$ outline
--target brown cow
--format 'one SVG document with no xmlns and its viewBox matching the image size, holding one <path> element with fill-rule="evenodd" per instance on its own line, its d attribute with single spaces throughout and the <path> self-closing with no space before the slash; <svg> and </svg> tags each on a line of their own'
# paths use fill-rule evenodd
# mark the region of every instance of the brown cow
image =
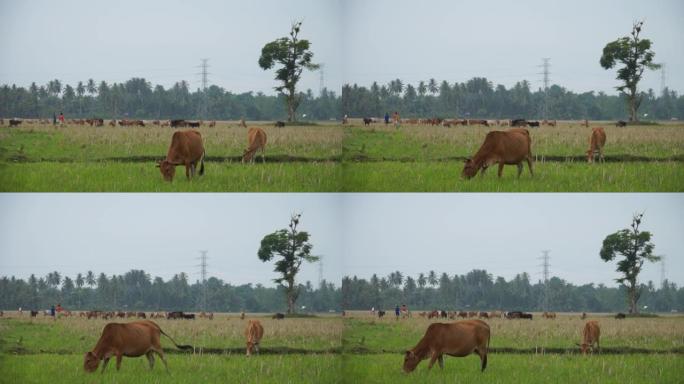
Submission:
<svg viewBox="0 0 684 384">
<path fill-rule="evenodd" d="M 262 159 L 265 164 L 265 147 L 267 140 L 266 134 L 263 129 L 254 127 L 248 129 L 248 141 L 249 145 L 247 149 L 243 153 L 242 163 L 249 162 L 254 162 L 254 156 L 257 151 L 261 148 L 262 154 Z"/>
<path fill-rule="evenodd" d="M 483 174 L 490 165 L 498 163 L 498 176 L 501 177 L 504 165 L 517 165 L 518 171 L 518 177 L 520 177 L 523 167 L 522 161 L 526 159 L 531 176 L 533 176 L 531 147 L 531 140 L 527 129 L 517 128 L 506 131 L 492 131 L 488 133 L 483 144 L 472 159 L 467 159 L 462 172 L 462 176 L 468 179 L 473 178 L 481 168 Z"/>
<path fill-rule="evenodd" d="M 247 346 L 246 353 L 247 356 L 251 356 L 252 352 L 255 351 L 258 355 L 259 351 L 259 344 L 263 336 L 264 330 L 259 320 L 249 320 L 245 332 L 246 342 Z"/>
<path fill-rule="evenodd" d="M 598 153 L 600 161 L 604 163 L 603 148 L 605 146 L 606 138 L 605 130 L 601 127 L 597 127 L 592 129 L 592 133 L 590 139 L 590 147 L 587 151 L 587 159 L 588 163 L 593 163 L 596 153 Z"/>
<path fill-rule="evenodd" d="M 200 162 L 199 176 L 204 174 L 204 163 L 205 151 L 203 146 L 201 134 L 198 131 L 190 130 L 188 131 L 175 131 L 172 137 L 172 141 L 165 159 L 157 164 L 163 177 L 167 181 L 172 181 L 175 174 L 175 167 L 178 165 L 185 165 L 186 171 L 186 177 L 189 179 L 194 176 L 197 163 Z"/>
<path fill-rule="evenodd" d="M 586 354 L 588 350 L 593 350 L 593 345 L 595 342 L 597 350 L 600 349 L 599 341 L 600 333 L 600 328 L 597 320 L 591 320 L 587 321 L 583 330 L 583 339 L 582 344 L 577 344 L 581 349 L 581 354 Z"/>
<path fill-rule="evenodd" d="M 424 336 L 414 348 L 405 352 L 403 370 L 407 373 L 411 373 L 422 360 L 430 357 L 428 369 L 431 369 L 435 362 L 439 363 L 440 368 L 443 368 L 443 355 L 445 354 L 456 357 L 463 357 L 475 352 L 481 357 L 481 371 L 485 370 L 487 363 L 487 355 L 490 337 L 490 329 L 486 322 L 479 320 L 466 320 L 452 323 L 434 323 L 429 326 Z"/>
<path fill-rule="evenodd" d="M 168 372 L 168 366 L 160 342 L 160 334 L 166 335 L 178 349 L 193 349 L 188 345 L 178 345 L 170 336 L 163 332 L 157 324 L 148 320 L 126 323 L 110 323 L 105 326 L 100 337 L 94 349 L 84 355 L 84 369 L 88 372 L 96 371 L 101 360 L 105 360 L 101 372 L 103 373 L 111 357 L 116 356 L 116 369 L 120 369 L 122 357 L 138 357 L 146 354 L 151 370 L 154 365 L 154 353 L 158 353 Z"/>
</svg>

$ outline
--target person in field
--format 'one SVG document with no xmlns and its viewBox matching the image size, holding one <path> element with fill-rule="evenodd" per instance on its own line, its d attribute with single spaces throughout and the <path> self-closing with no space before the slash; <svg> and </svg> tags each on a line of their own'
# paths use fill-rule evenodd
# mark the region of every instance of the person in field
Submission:
<svg viewBox="0 0 684 384">
<path fill-rule="evenodd" d="M 65 120 L 63 112 L 60 112 L 58 119 L 60 123 L 60 125 L 64 125 L 65 124 Z"/>
<path fill-rule="evenodd" d="M 384 116 L 384 121 L 387 126 L 389 123 L 390 117 L 388 112 L 386 112 Z"/>
</svg>

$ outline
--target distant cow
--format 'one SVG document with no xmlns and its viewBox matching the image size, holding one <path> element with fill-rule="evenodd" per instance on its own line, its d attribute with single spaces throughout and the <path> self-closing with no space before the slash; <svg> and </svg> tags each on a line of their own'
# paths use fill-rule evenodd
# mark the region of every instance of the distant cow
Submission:
<svg viewBox="0 0 684 384">
<path fill-rule="evenodd" d="M 174 132 L 170 146 L 166 158 L 157 164 L 165 181 L 172 181 L 175 174 L 175 167 L 178 165 L 184 165 L 186 169 L 186 177 L 189 179 L 195 175 L 195 171 L 198 161 L 200 164 L 199 175 L 204 175 L 204 161 L 205 151 L 203 146 L 201 134 L 197 131 L 178 131 Z"/>
<path fill-rule="evenodd" d="M 440 311 L 436 310 L 434 310 L 427 314 L 428 319 L 437 318 L 440 316 Z"/>
<path fill-rule="evenodd" d="M 439 363 L 440 369 L 444 367 L 443 358 L 444 354 L 456 357 L 464 357 L 476 352 L 481 358 L 481 372 L 487 367 L 487 356 L 490 338 L 490 328 L 485 322 L 478 320 L 466 320 L 453 323 L 436 323 L 430 324 L 425 334 L 415 347 L 405 352 L 403 370 L 407 373 L 412 372 L 423 359 L 431 358 L 427 369 L 431 369 L 435 362 Z"/>
<path fill-rule="evenodd" d="M 215 127 L 216 125 L 216 121 L 212 121 L 209 123 L 209 127 Z"/>
<path fill-rule="evenodd" d="M 16 119 L 10 119 L 9 122 L 9 127 L 18 126 L 22 123 L 22 120 Z"/>
<path fill-rule="evenodd" d="M 387 311 L 382 310 L 378 310 L 378 318 L 381 318 L 385 316 L 386 312 Z"/>
<path fill-rule="evenodd" d="M 265 164 L 265 147 L 267 140 L 266 134 L 263 129 L 254 127 L 248 129 L 248 147 L 243 154 L 242 163 L 249 162 L 254 163 L 254 156 L 259 149 L 261 149 L 262 156 L 262 160 Z"/>
<path fill-rule="evenodd" d="M 540 125 L 539 121 L 528 121 L 527 124 L 530 127 L 539 127 Z"/>
<path fill-rule="evenodd" d="M 191 320 L 195 320 L 196 317 L 195 314 L 189 314 L 183 313 L 182 318 L 185 319 Z"/>
<path fill-rule="evenodd" d="M 590 147 L 587 151 L 587 159 L 588 163 L 593 163 L 595 157 L 597 153 L 600 161 L 604 163 L 603 149 L 605 145 L 606 141 L 606 135 L 604 129 L 600 127 L 592 128 L 592 133 L 590 137 Z"/>
<path fill-rule="evenodd" d="M 93 350 L 88 352 L 84 356 L 84 369 L 88 372 L 96 371 L 101 360 L 105 360 L 101 370 L 103 373 L 111 357 L 116 357 L 116 369 L 120 369 L 123 356 L 130 357 L 138 357 L 146 354 L 151 370 L 154 365 L 154 352 L 160 357 L 168 372 L 168 366 L 164 356 L 160 341 L 161 334 L 169 338 L 178 349 L 192 349 L 191 345 L 179 345 L 154 322 L 147 320 L 128 323 L 110 323 L 105 326 L 99 339 Z"/>
<path fill-rule="evenodd" d="M 30 312 L 30 317 L 32 317 L 32 318 L 37 316 L 39 312 L 40 311 L 36 311 L 32 310 Z"/>
<path fill-rule="evenodd" d="M 527 121 L 524 119 L 514 119 L 513 121 L 512 119 L 510 126 L 513 127 L 523 127 L 527 126 Z"/>
<path fill-rule="evenodd" d="M 467 121 L 468 125 L 482 125 L 489 126 L 489 124 L 487 120 L 477 119 L 470 119 Z"/>
<path fill-rule="evenodd" d="M 621 121 L 617 121 L 615 125 L 617 127 L 625 127 L 627 126 L 627 122 L 620 120 Z"/>
<path fill-rule="evenodd" d="M 523 167 L 522 162 L 526 159 L 531 176 L 533 176 L 531 146 L 531 141 L 529 133 L 526 129 L 511 129 L 507 131 L 492 131 L 487 134 L 484 142 L 472 159 L 467 159 L 462 172 L 462 176 L 468 179 L 473 178 L 481 168 L 483 173 L 492 164 L 499 164 L 498 171 L 498 176 L 501 177 L 504 165 L 516 165 L 518 169 L 518 177 L 520 177 Z"/>
<path fill-rule="evenodd" d="M 279 128 L 281 127 L 285 127 L 285 123 L 282 121 L 276 121 L 276 124 L 275 122 L 274 126 Z"/>
<path fill-rule="evenodd" d="M 202 311 L 199 315 L 200 318 L 206 318 L 210 320 L 213 320 L 214 315 L 213 312 L 206 313 Z"/>
<path fill-rule="evenodd" d="M 369 125 L 374 121 L 370 118 L 364 117 L 363 120 L 364 125 Z"/>
<path fill-rule="evenodd" d="M 182 319 L 183 317 L 183 312 L 181 311 L 175 311 L 171 312 L 168 312 L 166 318 L 169 319 Z"/>
<path fill-rule="evenodd" d="M 446 319 L 448 317 L 448 313 L 446 311 L 442 310 L 440 312 L 440 317 L 444 319 Z"/>
<path fill-rule="evenodd" d="M 481 311 L 480 311 L 478 315 L 478 318 L 487 318 L 487 319 L 489 318 L 489 314 L 487 312 Z"/>
<path fill-rule="evenodd" d="M 249 320 L 245 332 L 246 342 L 247 346 L 246 351 L 246 355 L 250 356 L 255 350 L 258 355 L 259 351 L 259 345 L 264 333 L 264 329 L 259 320 Z"/>
<path fill-rule="evenodd" d="M 542 317 L 546 319 L 556 319 L 556 313 L 554 312 L 543 312 Z"/>
<path fill-rule="evenodd" d="M 187 122 L 188 126 L 192 128 L 199 128 L 201 124 L 199 123 L 201 122 L 189 122 L 191 121 Z"/>
<path fill-rule="evenodd" d="M 457 315 L 459 317 L 464 318 L 464 319 L 468 317 L 468 313 L 465 311 L 459 311 Z"/>
<path fill-rule="evenodd" d="M 584 354 L 591 350 L 593 351 L 593 346 L 595 343 L 598 351 L 600 348 L 599 342 L 600 332 L 600 328 L 598 322 L 594 320 L 590 320 L 592 321 L 587 321 L 583 329 L 583 339 L 581 344 L 577 344 L 581 349 L 581 353 Z"/>
<path fill-rule="evenodd" d="M 281 313 L 277 313 L 273 315 L 272 318 L 273 319 L 281 320 L 285 318 L 285 315 Z"/>
<path fill-rule="evenodd" d="M 169 123 L 172 128 L 183 127 L 187 127 L 187 123 L 185 120 L 181 119 L 172 119 L 174 120 L 170 120 Z"/>
<path fill-rule="evenodd" d="M 615 319 L 625 319 L 626 317 L 627 316 L 623 313 L 617 313 L 615 317 Z"/>
<path fill-rule="evenodd" d="M 146 314 L 143 312 L 137 312 L 136 315 L 137 319 L 138 318 L 146 319 Z"/>
<path fill-rule="evenodd" d="M 510 311 L 512 312 L 507 312 L 505 316 L 508 319 L 528 319 L 532 320 L 534 316 L 530 313 L 526 313 L 519 311 Z"/>
</svg>

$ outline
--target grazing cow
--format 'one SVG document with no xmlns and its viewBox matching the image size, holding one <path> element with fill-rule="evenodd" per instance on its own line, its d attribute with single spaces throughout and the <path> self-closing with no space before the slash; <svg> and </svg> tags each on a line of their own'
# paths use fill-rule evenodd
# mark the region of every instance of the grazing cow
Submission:
<svg viewBox="0 0 684 384">
<path fill-rule="evenodd" d="M 437 318 L 440 316 L 440 311 L 436 310 L 432 310 L 428 315 L 428 319 Z"/>
<path fill-rule="evenodd" d="M 175 174 L 175 167 L 178 165 L 185 165 L 187 180 L 194 176 L 197 163 L 200 162 L 199 176 L 204 174 L 204 161 L 205 151 L 203 146 L 201 134 L 196 131 L 192 130 L 190 131 L 175 131 L 172 137 L 172 141 L 165 159 L 157 164 L 165 181 L 172 181 Z"/>
<path fill-rule="evenodd" d="M 285 123 L 282 121 L 276 121 L 276 124 L 275 122 L 274 126 L 279 128 L 284 127 L 285 127 Z"/>
<path fill-rule="evenodd" d="M 487 134 L 484 142 L 472 159 L 467 159 L 461 175 L 467 179 L 473 178 L 481 168 L 483 174 L 488 167 L 493 164 L 499 164 L 498 171 L 498 176 L 501 177 L 504 165 L 517 165 L 519 178 L 523 169 L 523 160 L 527 161 L 529 171 L 533 177 L 531 146 L 531 141 L 529 133 L 526 129 L 511 129 L 507 131 L 492 131 Z"/>
<path fill-rule="evenodd" d="M 170 126 L 170 122 L 167 121 L 162 123 L 161 124 L 162 127 L 166 127 Z"/>
<path fill-rule="evenodd" d="M 264 330 L 259 320 L 252 320 L 250 319 L 245 330 L 246 344 L 247 344 L 246 355 L 250 356 L 255 350 L 258 355 L 259 351 L 259 344 L 263 336 Z"/>
<path fill-rule="evenodd" d="M 536 128 L 540 127 L 540 125 L 539 121 L 528 121 L 527 124 L 530 127 L 538 127 Z"/>
<path fill-rule="evenodd" d="M 30 317 L 32 317 L 32 318 L 37 316 L 39 312 L 40 311 L 36 311 L 32 310 L 30 312 Z"/>
<path fill-rule="evenodd" d="M 523 127 L 527 126 L 527 121 L 524 119 L 515 119 L 511 121 L 510 126 L 513 127 Z"/>
<path fill-rule="evenodd" d="M 369 125 L 372 123 L 372 119 L 367 117 L 364 117 L 363 120 L 364 125 L 368 126 Z"/>
<path fill-rule="evenodd" d="M 448 317 L 448 313 L 446 311 L 442 310 L 440 312 L 440 317 L 444 319 L 446 319 Z"/>
<path fill-rule="evenodd" d="M 136 315 L 136 313 L 134 312 L 129 311 L 127 312 L 126 313 L 126 318 L 135 317 Z"/>
<path fill-rule="evenodd" d="M 120 311 L 116 313 L 116 316 L 120 318 L 125 318 L 125 312 L 122 312 Z"/>
<path fill-rule="evenodd" d="M 109 124 L 108 122 L 109 126 L 114 127 L 116 126 L 116 120 L 110 120 Z"/>
<path fill-rule="evenodd" d="M 246 122 L 243 117 L 242 119 L 241 117 L 239 125 L 244 128 L 247 128 Z M 284 127 L 284 122 L 283 125 Z"/>
<path fill-rule="evenodd" d="M 16 119 L 10 119 L 9 122 L 9 127 L 18 126 L 22 123 L 22 120 Z"/>
<path fill-rule="evenodd" d="M 191 320 L 195 320 L 195 314 L 189 314 L 183 313 L 182 318 L 185 319 Z"/>
<path fill-rule="evenodd" d="M 542 317 L 546 319 L 556 319 L 556 313 L 554 312 L 543 312 Z"/>
<path fill-rule="evenodd" d="M 261 149 L 263 163 L 265 163 L 265 146 L 267 142 L 267 138 L 266 134 L 263 129 L 254 127 L 248 129 L 248 147 L 243 154 L 242 163 L 249 162 L 254 163 L 254 156 L 259 149 Z"/>
<path fill-rule="evenodd" d="M 216 121 L 212 121 L 209 123 L 209 127 L 215 127 L 216 125 Z"/>
<path fill-rule="evenodd" d="M 143 312 L 137 312 L 136 317 L 139 318 L 146 319 L 146 314 Z"/>
<path fill-rule="evenodd" d="M 183 313 L 182 311 L 175 311 L 171 312 L 168 312 L 166 318 L 169 319 L 182 319 L 184 314 Z"/>
<path fill-rule="evenodd" d="M 448 318 L 451 320 L 455 320 L 457 316 L 457 312 L 453 311 L 450 311 L 448 314 Z"/>
<path fill-rule="evenodd" d="M 588 163 L 593 163 L 595 157 L 597 153 L 601 162 L 604 162 L 603 149 L 605 145 L 606 139 L 606 135 L 604 129 L 600 127 L 592 128 L 592 133 L 590 139 L 590 147 L 587 151 L 587 159 Z"/>
<path fill-rule="evenodd" d="M 378 318 L 381 318 L 385 316 L 386 312 L 387 311 L 382 310 L 378 310 Z"/>
<path fill-rule="evenodd" d="M 583 126 L 588 128 L 589 126 L 589 122 L 586 118 L 582 124 Z"/>
<path fill-rule="evenodd" d="M 480 311 L 478 315 L 478 318 L 487 318 L 487 319 L 489 318 L 489 314 L 487 312 L 481 311 Z"/>
<path fill-rule="evenodd" d="M 482 125 L 489 126 L 487 120 L 475 119 L 470 119 L 467 121 L 467 125 Z"/>
<path fill-rule="evenodd" d="M 120 369 L 123 356 L 130 357 L 138 357 L 146 354 L 151 370 L 154 365 L 154 352 L 160 357 L 168 372 L 168 366 L 160 342 L 160 334 L 168 337 L 178 349 L 192 349 L 191 345 L 179 345 L 154 322 L 147 320 L 125 323 L 110 323 L 105 326 L 99 339 L 93 350 L 88 352 L 84 356 L 84 369 L 88 372 L 96 371 L 101 360 L 105 360 L 101 372 L 103 373 L 111 357 L 116 357 L 116 369 Z"/>
<path fill-rule="evenodd" d="M 468 313 L 464 311 L 459 311 L 458 313 L 458 317 L 464 318 L 464 319 L 468 317 Z"/>
<path fill-rule="evenodd" d="M 281 313 L 277 313 L 273 315 L 272 318 L 273 319 L 281 320 L 285 318 L 285 315 Z"/>
<path fill-rule="evenodd" d="M 170 120 L 169 123 L 172 128 L 183 127 L 187 127 L 187 123 L 188 124 L 185 120 L 181 119 L 172 119 L 174 120 Z"/>
<path fill-rule="evenodd" d="M 586 311 L 585 313 L 584 311 L 580 317 L 582 320 L 586 319 L 587 317 Z"/>
<path fill-rule="evenodd" d="M 617 127 L 625 127 L 627 126 L 627 122 L 620 120 L 621 121 L 617 121 L 615 125 Z"/>
<path fill-rule="evenodd" d="M 466 320 L 453 323 L 436 323 L 430 324 L 424 336 L 414 348 L 405 352 L 403 370 L 407 373 L 411 373 L 423 359 L 431 358 L 427 369 L 431 369 L 435 362 L 439 363 L 440 369 L 444 367 L 443 358 L 444 354 L 456 357 L 463 357 L 477 352 L 481 360 L 481 371 L 485 370 L 487 363 L 487 355 L 490 338 L 490 328 L 485 322 L 478 320 Z"/>
<path fill-rule="evenodd" d="M 426 318 L 427 316 L 427 312 L 423 311 L 424 312 L 420 312 L 419 315 L 418 313 L 419 317 Z"/>
<path fill-rule="evenodd" d="M 508 319 L 528 319 L 532 320 L 534 316 L 530 313 L 526 313 L 519 311 L 510 311 L 512 312 L 507 312 L 505 316 Z"/>
<path fill-rule="evenodd" d="M 468 317 L 471 318 L 472 318 L 476 317 L 478 313 L 474 311 L 469 311 L 468 313 Z"/>
<path fill-rule="evenodd" d="M 586 321 L 583 331 L 583 337 L 582 344 L 577 344 L 581 349 L 581 354 L 586 354 L 588 350 L 593 352 L 593 346 L 595 343 L 598 351 L 600 348 L 599 342 L 600 332 L 600 328 L 598 322 L 594 320 Z"/>
<path fill-rule="evenodd" d="M 200 122 L 187 122 L 188 126 L 192 128 L 199 128 L 201 124 Z"/>
<path fill-rule="evenodd" d="M 152 123 L 154 125 L 160 126 L 158 125 L 160 125 L 160 121 L 158 120 L 153 120 Z"/>
<path fill-rule="evenodd" d="M 210 320 L 213 320 L 214 315 L 213 312 L 205 313 L 206 312 L 201 312 L 199 316 L 201 318 L 206 318 Z"/>
<path fill-rule="evenodd" d="M 625 319 L 626 317 L 627 316 L 623 313 L 617 313 L 615 317 L 615 319 Z"/>
</svg>

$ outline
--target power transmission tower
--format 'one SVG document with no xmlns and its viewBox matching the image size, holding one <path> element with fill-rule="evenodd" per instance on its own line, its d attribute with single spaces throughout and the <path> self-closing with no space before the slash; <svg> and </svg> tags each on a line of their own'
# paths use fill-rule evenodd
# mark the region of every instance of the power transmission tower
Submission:
<svg viewBox="0 0 684 384">
<path fill-rule="evenodd" d="M 209 67 L 208 62 L 209 58 L 203 58 L 199 67 L 202 71 L 196 74 L 201 76 L 201 80 L 202 102 L 200 108 L 200 115 L 203 120 L 206 119 L 207 111 L 207 97 L 206 93 L 208 86 L 208 76 L 209 74 L 208 69 Z"/>
<path fill-rule="evenodd" d="M 549 272 L 550 262 L 549 264 L 550 255 L 549 257 L 550 250 L 542 250 L 543 257 L 542 255 L 539 259 L 543 260 L 541 265 L 544 283 L 544 300 L 543 307 L 544 311 L 548 311 L 548 304 L 549 292 L 548 294 L 549 286 Z"/>
<path fill-rule="evenodd" d="M 660 265 L 661 269 L 660 270 L 660 278 L 661 288 L 664 288 L 665 282 L 665 269 L 666 271 L 665 264 L 665 256 L 661 256 Z"/>
<path fill-rule="evenodd" d="M 318 285 L 319 289 L 320 289 L 323 279 L 323 256 L 319 257 L 318 274 Z"/>
<path fill-rule="evenodd" d="M 663 95 L 665 90 L 666 84 L 666 67 L 665 63 L 661 63 L 661 68 L 660 86 L 660 90 L 661 96 Z"/>
<path fill-rule="evenodd" d="M 207 257 L 208 250 L 200 250 L 201 256 L 197 259 L 200 259 L 200 265 L 199 263 L 202 285 L 202 294 L 201 305 L 202 311 L 206 311 L 207 286 L 206 282 L 207 270 L 207 266 L 208 266 L 207 262 L 208 256 Z"/>
<path fill-rule="evenodd" d="M 547 116 L 548 112 L 548 91 L 550 79 L 549 77 L 550 73 L 549 71 L 550 65 L 550 58 L 542 58 L 543 63 L 541 66 L 544 70 L 538 74 L 543 74 L 543 87 L 544 91 L 543 108 L 543 119 L 545 120 L 549 117 Z"/>
<path fill-rule="evenodd" d="M 320 73 L 318 74 L 320 75 L 319 80 L 319 97 L 321 96 L 324 88 L 324 65 L 325 64 L 321 63 L 319 68 Z"/>
</svg>

